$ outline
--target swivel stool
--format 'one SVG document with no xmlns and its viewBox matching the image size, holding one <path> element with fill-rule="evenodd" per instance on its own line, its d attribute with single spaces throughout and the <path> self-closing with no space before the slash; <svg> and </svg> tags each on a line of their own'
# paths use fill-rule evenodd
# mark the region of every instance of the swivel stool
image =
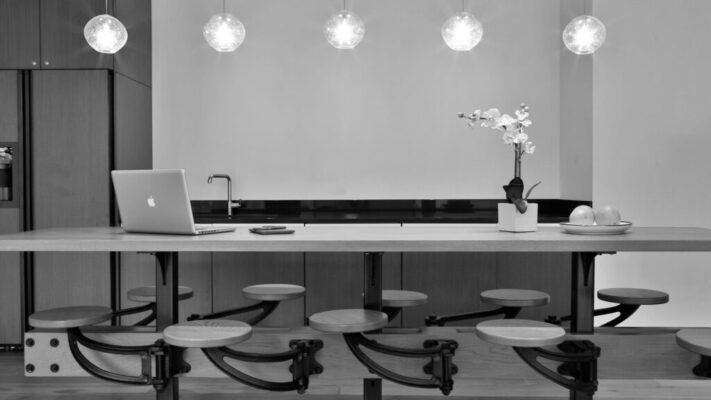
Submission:
<svg viewBox="0 0 711 400">
<path fill-rule="evenodd" d="M 247 385 L 260 389 L 272 391 L 296 391 L 303 394 L 308 387 L 310 375 L 322 373 L 323 367 L 315 360 L 316 352 L 323 347 L 322 341 L 310 339 L 289 341 L 289 350 L 270 354 L 243 352 L 227 347 L 241 343 L 250 338 L 252 334 L 252 327 L 244 322 L 231 320 L 197 320 L 171 325 L 162 332 L 166 342 L 170 345 L 181 349 L 190 348 L 199 348 L 216 367 L 231 378 Z M 265 363 L 282 362 L 292 360 L 289 370 L 292 374 L 292 380 L 279 382 L 269 381 L 258 378 L 241 371 L 225 361 L 226 358 L 246 362 Z"/>
<path fill-rule="evenodd" d="M 711 328 L 688 328 L 679 330 L 676 334 L 676 341 L 681 347 L 687 350 L 700 355 L 702 360 L 691 370 L 695 375 L 700 377 L 711 378 Z"/>
<path fill-rule="evenodd" d="M 146 326 L 156 319 L 156 286 L 144 286 L 131 289 L 127 292 L 127 298 L 135 302 L 146 303 L 145 305 L 115 311 L 112 316 L 117 317 L 141 313 L 141 312 L 150 311 L 150 313 L 144 318 L 135 323 L 134 326 Z M 186 286 L 178 286 L 178 300 L 181 301 L 193 297 L 193 289 Z"/>
<path fill-rule="evenodd" d="M 426 294 L 414 291 L 400 290 L 382 290 L 382 311 L 387 314 L 389 322 L 395 319 L 401 312 L 403 308 L 418 306 L 426 304 L 428 299 Z"/>
<path fill-rule="evenodd" d="M 102 343 L 87 337 L 82 333 L 81 328 L 110 320 L 113 314 L 112 310 L 106 307 L 82 306 L 53 309 L 32 314 L 29 318 L 30 325 L 37 328 L 66 329 L 68 342 L 72 356 L 85 371 L 94 376 L 111 382 L 139 385 L 152 385 L 158 391 L 164 390 L 172 377 L 189 372 L 192 367 L 184 361 L 183 354 L 186 348 L 200 348 L 211 362 L 228 376 L 245 384 L 261 389 L 273 391 L 295 391 L 302 393 L 307 389 L 310 375 L 322 372 L 322 366 L 315 361 L 316 352 L 323 346 L 321 340 L 291 340 L 288 351 L 268 354 L 241 352 L 225 347 L 243 342 L 251 337 L 252 327 L 242 322 L 227 320 L 215 320 L 195 321 L 172 325 L 165 329 L 163 333 L 165 339 L 160 339 L 151 344 L 139 346 L 130 346 Z M 251 376 L 226 363 L 225 358 L 258 363 L 292 361 L 289 369 L 292 374 L 292 380 L 287 382 L 271 382 Z M 141 372 L 135 375 L 127 375 L 107 370 L 89 360 L 81 351 L 78 344 L 95 352 L 128 356 L 135 356 L 140 360 Z M 55 364 L 53 368 L 60 368 Z"/>
<path fill-rule="evenodd" d="M 423 344 L 423 348 L 404 348 L 382 344 L 366 337 L 363 333 L 380 329 L 386 326 L 388 322 L 388 316 L 381 311 L 358 309 L 345 309 L 321 312 L 312 315 L 309 319 L 309 324 L 313 329 L 325 332 L 342 334 L 350 351 L 369 371 L 387 380 L 404 385 L 421 388 L 438 388 L 445 395 L 449 394 L 453 388 L 452 367 L 452 361 L 458 342 L 451 340 L 426 340 Z M 409 358 L 421 358 L 432 362 L 432 371 L 429 379 L 406 376 L 390 370 L 379 364 L 363 352 L 360 347 L 366 348 L 372 351 L 393 356 Z"/>
<path fill-rule="evenodd" d="M 515 318 L 520 312 L 523 307 L 539 306 L 548 304 L 550 301 L 550 297 L 547 293 L 535 290 L 517 289 L 496 289 L 484 291 L 480 293 L 480 298 L 482 302 L 498 307 L 498 308 L 490 310 L 459 314 L 441 316 L 433 315 L 428 316 L 425 321 L 425 326 L 442 326 L 450 322 L 491 317 L 501 315 L 506 319 Z"/>
<path fill-rule="evenodd" d="M 584 400 L 591 399 L 597 389 L 597 362 L 601 349 L 588 340 L 571 340 L 565 341 L 565 331 L 561 327 L 543 322 L 518 319 L 501 319 L 481 322 L 476 327 L 477 336 L 487 342 L 500 345 L 511 346 L 520 358 L 536 371 L 549 380 L 569 390 L 571 400 Z M 574 365 L 578 374 L 572 377 L 566 377 L 548 368 L 539 362 L 538 358 Z M 565 353 L 546 349 L 542 347 L 559 345 L 563 343 L 568 343 L 567 347 L 575 347 L 579 351 L 572 353 Z"/>
<path fill-rule="evenodd" d="M 242 293 L 245 298 L 259 301 L 251 305 L 203 315 L 193 314 L 187 319 L 190 321 L 195 320 L 218 319 L 233 315 L 246 314 L 257 310 L 261 311 L 257 314 L 243 321 L 250 325 L 255 325 L 269 316 L 277 307 L 281 301 L 298 299 L 303 297 L 305 292 L 305 288 L 298 285 L 284 284 L 260 284 L 248 286 L 242 289 Z"/>
<path fill-rule="evenodd" d="M 635 288 L 608 288 L 599 290 L 597 294 L 598 298 L 602 300 L 614 303 L 618 303 L 616 306 L 594 310 L 593 315 L 597 316 L 615 313 L 620 313 L 617 317 L 602 325 L 604 327 L 614 327 L 627 319 L 643 305 L 651 305 L 664 304 L 669 301 L 669 295 L 664 292 L 655 290 Z M 550 315 L 546 320 L 546 322 L 560 325 L 562 322 L 571 320 L 570 315 L 559 318 Z"/>
</svg>

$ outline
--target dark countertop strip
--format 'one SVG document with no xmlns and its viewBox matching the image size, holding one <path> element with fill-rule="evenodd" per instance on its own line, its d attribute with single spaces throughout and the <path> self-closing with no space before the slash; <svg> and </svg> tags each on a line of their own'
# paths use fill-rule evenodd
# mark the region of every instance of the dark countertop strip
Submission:
<svg viewBox="0 0 711 400">
<path fill-rule="evenodd" d="M 228 217 L 226 210 L 226 200 L 201 200 L 191 201 L 196 223 L 246 223 L 269 222 L 292 223 L 449 223 L 497 223 L 497 204 L 505 201 L 497 199 L 476 199 L 472 200 L 266 200 L 241 200 L 242 207 L 233 209 L 233 217 Z M 539 223 L 551 223 L 567 221 L 571 211 L 578 205 L 591 205 L 591 201 L 549 199 L 530 200 L 539 204 Z"/>
</svg>

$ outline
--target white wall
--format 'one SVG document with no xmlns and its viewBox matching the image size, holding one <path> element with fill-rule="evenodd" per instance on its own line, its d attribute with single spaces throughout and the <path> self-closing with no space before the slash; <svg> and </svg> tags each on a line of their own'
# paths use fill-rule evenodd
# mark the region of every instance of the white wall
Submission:
<svg viewBox="0 0 711 400">
<path fill-rule="evenodd" d="M 593 200 L 597 205 L 612 204 L 620 208 L 624 219 L 632 221 L 635 225 L 696 226 L 711 228 L 711 188 L 708 177 L 711 133 L 707 119 L 711 113 L 711 44 L 711 26 L 708 22 L 711 6 L 708 0 L 669 1 L 665 0 L 595 0 L 595 15 L 603 20 L 608 30 L 607 43 L 594 56 Z M 638 254 L 626 253 L 598 257 L 597 287 L 625 286 L 655 288 L 669 292 L 672 299 L 668 305 L 643 307 L 628 325 L 685 326 L 711 326 L 709 311 L 711 307 L 711 254 Z"/>
<path fill-rule="evenodd" d="M 592 200 L 592 135 L 593 125 L 592 112 L 593 92 L 592 73 L 593 57 L 576 55 L 566 49 L 564 43 L 559 39 L 561 49 L 560 84 L 560 198 L 572 200 Z M 561 4 L 560 27 L 560 33 L 572 19 L 584 13 L 585 9 L 583 1 L 563 0 Z"/>
<path fill-rule="evenodd" d="M 560 198 L 559 170 L 560 158 L 560 0 L 472 0 L 464 3 L 484 24 L 484 40 L 470 53 L 458 53 L 447 49 L 440 36 L 440 26 L 450 15 L 461 10 L 461 0 L 359 0 L 350 2 L 368 26 L 364 41 L 353 51 L 337 51 L 326 42 L 321 32 L 324 22 L 340 8 L 341 0 L 228 0 L 229 9 L 247 26 L 246 42 L 234 53 L 220 54 L 207 47 L 200 30 L 211 15 L 220 11 L 221 0 L 153 0 L 153 53 L 154 168 L 187 168 L 192 198 L 215 199 L 224 197 L 224 186 L 205 183 L 209 173 L 226 172 L 234 177 L 234 196 L 249 199 L 477 198 L 503 198 L 502 186 L 513 177 L 513 157 L 511 147 L 502 144 L 499 133 L 486 129 L 469 130 L 455 113 L 496 106 L 511 114 L 522 101 L 530 105 L 534 125 L 528 130 L 537 147 L 536 154 L 524 160 L 523 178 L 529 184 L 542 179 L 543 183 L 533 194 L 538 198 Z"/>
</svg>

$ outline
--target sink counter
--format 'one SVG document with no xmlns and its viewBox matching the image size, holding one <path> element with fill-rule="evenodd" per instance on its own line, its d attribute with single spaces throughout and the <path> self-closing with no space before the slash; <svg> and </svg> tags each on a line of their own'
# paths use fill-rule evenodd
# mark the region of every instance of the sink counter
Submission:
<svg viewBox="0 0 711 400">
<path fill-rule="evenodd" d="M 497 223 L 497 204 L 504 200 L 481 199 L 483 200 L 308 200 L 268 201 L 252 200 L 242 201 L 242 207 L 233 209 L 233 216 L 227 216 L 226 201 L 200 200 L 191 202 L 196 223 Z M 549 199 L 531 200 L 539 205 L 539 223 L 553 223 L 567 221 L 570 213 L 576 206 L 583 204 L 590 205 L 590 201 L 584 201 Z"/>
</svg>

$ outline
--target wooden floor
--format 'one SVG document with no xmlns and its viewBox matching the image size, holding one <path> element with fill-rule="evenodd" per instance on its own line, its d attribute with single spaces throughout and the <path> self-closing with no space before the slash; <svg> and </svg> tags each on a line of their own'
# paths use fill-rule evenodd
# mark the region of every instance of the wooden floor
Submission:
<svg viewBox="0 0 711 400">
<path fill-rule="evenodd" d="M 711 379 L 701 379 L 693 376 L 689 370 L 699 358 L 676 346 L 672 330 L 658 330 L 640 334 L 633 331 L 624 335 L 599 332 L 592 339 L 603 349 L 599 365 L 599 389 L 594 398 L 636 400 L 661 399 L 669 400 L 686 399 L 711 399 Z M 455 389 L 450 398 L 471 400 L 532 399 L 568 399 L 567 391 L 533 373 L 508 347 L 489 345 L 474 339 L 466 343 L 473 335 L 464 329 L 457 339 L 463 344 L 454 359 L 460 367 L 460 373 L 455 376 Z M 120 385 L 101 381 L 90 377 L 23 377 L 23 353 L 0 353 L 0 400 L 29 399 L 70 400 L 139 400 L 156 398 L 151 387 Z M 289 400 L 362 399 L 360 377 L 367 373 L 348 367 L 345 372 L 334 373 L 335 368 L 329 365 L 333 359 L 350 361 L 352 356 L 329 344 L 334 337 L 328 337 L 327 347 L 332 349 L 331 356 L 322 355 L 326 370 L 322 376 L 314 377 L 307 393 L 303 395 L 260 392 L 226 378 L 180 378 L 181 399 L 219 400 L 224 399 L 261 400 L 266 399 Z M 438 391 L 414 389 L 384 382 L 384 398 L 394 400 L 444 399 Z"/>
</svg>

